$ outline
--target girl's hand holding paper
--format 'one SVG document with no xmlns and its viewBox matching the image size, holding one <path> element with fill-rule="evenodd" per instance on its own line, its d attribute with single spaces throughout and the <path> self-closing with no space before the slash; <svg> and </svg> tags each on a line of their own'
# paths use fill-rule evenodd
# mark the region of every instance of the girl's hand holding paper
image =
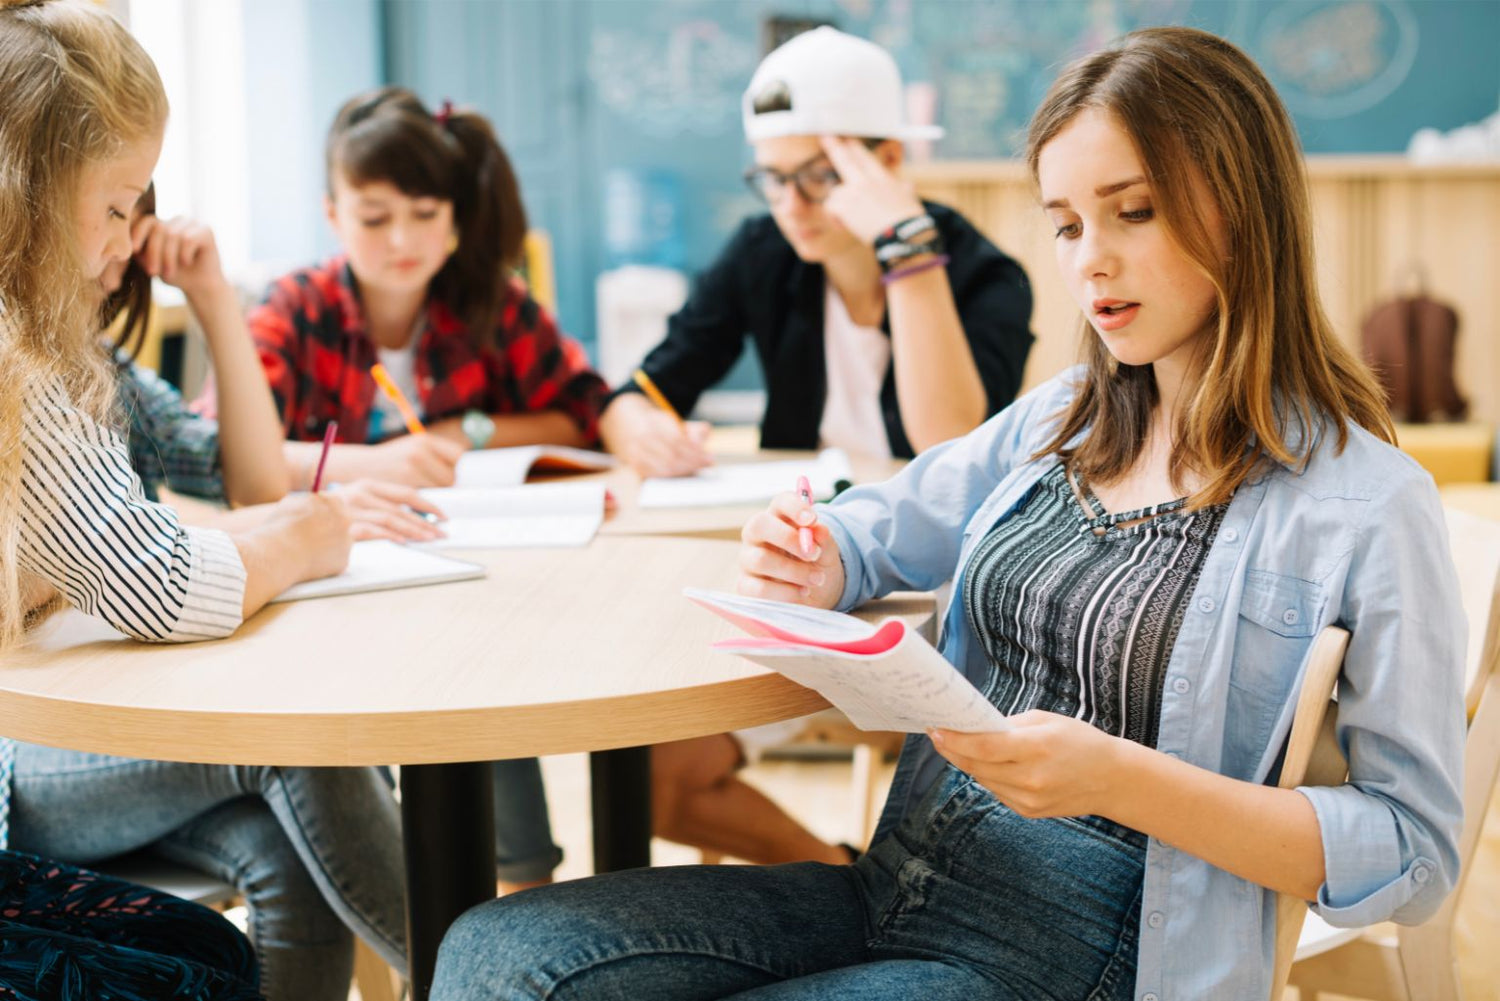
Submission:
<svg viewBox="0 0 1500 1001">
<path fill-rule="evenodd" d="M 1081 720 L 1040 710 L 1031 710 L 1009 718 L 1007 730 L 985 733 L 962 733 L 951 730 L 934 730 L 928 733 L 940 755 L 994 794 L 1005 805 L 1027 818 L 1092 815 L 1111 817 L 1113 796 L 1135 789 L 1127 774 L 1132 754 L 1145 748 L 1106 733 Z"/>
</svg>

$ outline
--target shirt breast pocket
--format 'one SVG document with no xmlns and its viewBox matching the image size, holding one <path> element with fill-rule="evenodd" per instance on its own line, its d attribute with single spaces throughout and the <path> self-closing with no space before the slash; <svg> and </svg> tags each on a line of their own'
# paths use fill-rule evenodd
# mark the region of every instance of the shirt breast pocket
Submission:
<svg viewBox="0 0 1500 1001">
<path fill-rule="evenodd" d="M 1322 590 L 1317 583 L 1266 571 L 1252 570 L 1247 573 L 1240 613 L 1242 617 L 1281 637 L 1296 639 L 1311 638 L 1317 630 L 1324 602 Z"/>
<path fill-rule="evenodd" d="M 1269 740 L 1280 715 L 1290 701 L 1298 672 L 1320 627 L 1327 598 L 1320 584 L 1267 571 L 1252 570 L 1247 574 L 1240 605 L 1226 726 L 1226 742 L 1244 755 L 1243 760 L 1256 760 Z"/>
</svg>

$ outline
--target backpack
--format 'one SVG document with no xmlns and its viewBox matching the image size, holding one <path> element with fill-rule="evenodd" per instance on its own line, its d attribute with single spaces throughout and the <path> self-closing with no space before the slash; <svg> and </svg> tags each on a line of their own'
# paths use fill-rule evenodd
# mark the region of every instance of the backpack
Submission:
<svg viewBox="0 0 1500 1001">
<path fill-rule="evenodd" d="M 1363 324 L 1362 335 L 1364 355 L 1386 392 L 1392 416 L 1398 421 L 1421 424 L 1430 420 L 1461 420 L 1467 415 L 1468 403 L 1459 393 L 1454 376 L 1458 315 L 1453 308 L 1420 292 L 1412 296 L 1398 298 L 1375 307 Z"/>
</svg>

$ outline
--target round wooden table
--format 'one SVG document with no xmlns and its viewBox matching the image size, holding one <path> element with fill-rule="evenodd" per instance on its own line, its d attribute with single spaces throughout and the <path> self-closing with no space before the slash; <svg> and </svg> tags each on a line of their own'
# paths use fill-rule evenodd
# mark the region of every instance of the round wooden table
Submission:
<svg viewBox="0 0 1500 1001">
<path fill-rule="evenodd" d="M 488 761 L 585 750 L 593 754 L 596 868 L 601 871 L 650 863 L 649 744 L 797 717 L 825 707 L 822 697 L 754 664 L 708 649 L 714 640 L 735 635 L 735 628 L 681 597 L 683 586 L 731 588 L 738 544 L 714 539 L 604 536 L 577 550 L 499 550 L 463 555 L 487 567 L 486 579 L 269 606 L 227 640 L 176 646 L 139 644 L 74 611 L 58 617 L 0 671 L 0 731 L 19 740 L 132 757 L 215 763 L 317 766 L 400 764 L 407 867 L 411 974 L 416 998 L 425 998 L 439 941 L 453 917 L 494 893 L 492 790 Z M 870 615 L 903 614 L 919 624 L 932 616 L 931 598 L 912 596 L 871 605 Z"/>
</svg>

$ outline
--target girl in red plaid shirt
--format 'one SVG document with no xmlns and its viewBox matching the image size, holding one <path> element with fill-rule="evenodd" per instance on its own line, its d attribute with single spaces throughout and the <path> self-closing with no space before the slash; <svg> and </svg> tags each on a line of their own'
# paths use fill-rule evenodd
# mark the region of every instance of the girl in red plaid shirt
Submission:
<svg viewBox="0 0 1500 1001">
<path fill-rule="evenodd" d="M 329 421 L 340 425 L 324 471 L 328 481 L 377 488 L 389 503 L 383 513 L 365 504 L 361 529 L 378 528 L 393 538 L 430 539 L 438 530 L 415 512 L 436 510 L 416 493 L 417 488 L 453 484 L 456 462 L 466 449 L 534 444 L 593 445 L 607 386 L 589 366 L 582 346 L 559 331 L 552 316 L 534 301 L 515 274 L 527 225 L 515 174 L 487 119 L 446 105 L 432 114 L 410 90 L 386 86 L 350 99 L 338 113 L 327 137 L 327 216 L 344 249 L 338 257 L 279 279 L 247 319 L 286 431 L 285 452 L 295 488 L 308 486 Z M 497 878 L 507 890 L 549 881 L 562 853 L 552 840 L 540 769 L 534 758 L 495 763 Z M 408 434 L 401 416 L 370 373 L 378 361 L 418 411 L 428 434 Z"/>
<path fill-rule="evenodd" d="M 327 216 L 344 249 L 342 255 L 279 279 L 248 319 L 287 434 L 286 453 L 294 484 L 306 487 L 328 422 L 339 421 L 337 441 L 328 458 L 326 475 L 332 482 L 372 479 L 414 487 L 451 485 L 458 457 L 468 448 L 537 444 L 592 445 L 607 386 L 589 367 L 583 347 L 564 335 L 515 274 L 527 225 L 515 175 L 486 118 L 445 106 L 432 114 L 410 90 L 386 86 L 353 98 L 339 111 L 327 137 Z M 379 361 L 419 412 L 429 434 L 412 436 L 370 373 Z M 396 507 L 391 515 L 393 535 L 424 538 L 432 531 L 425 521 Z"/>
</svg>

